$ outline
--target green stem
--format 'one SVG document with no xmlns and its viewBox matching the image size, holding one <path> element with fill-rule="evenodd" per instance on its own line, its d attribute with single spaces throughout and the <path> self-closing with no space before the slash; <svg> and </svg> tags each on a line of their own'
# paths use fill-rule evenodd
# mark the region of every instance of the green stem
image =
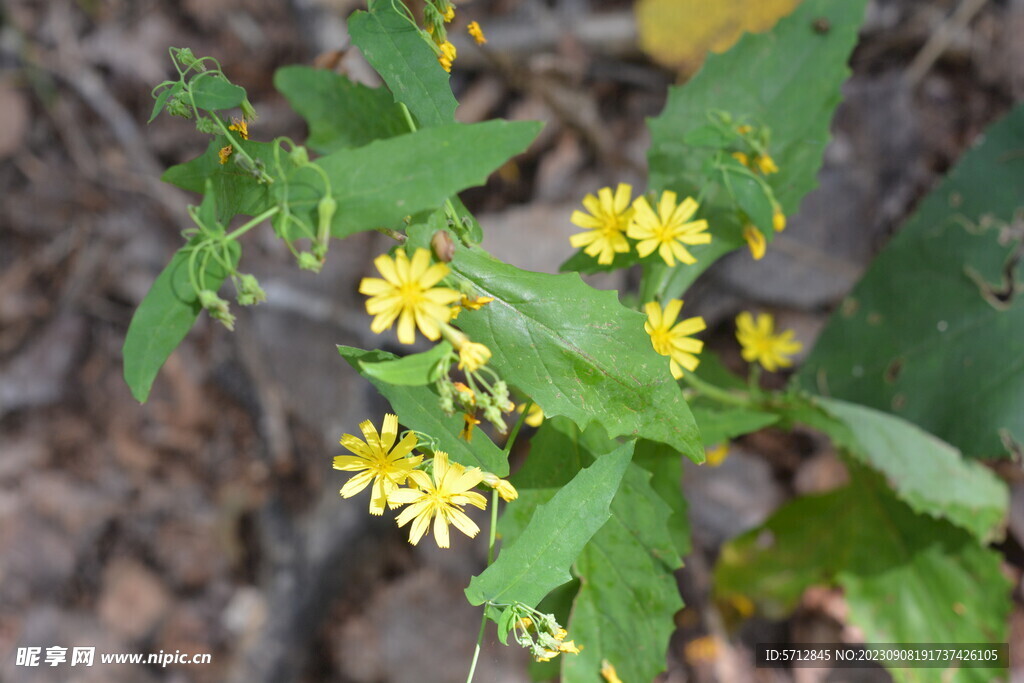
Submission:
<svg viewBox="0 0 1024 683">
<path fill-rule="evenodd" d="M 234 240 L 247 232 L 260 223 L 281 211 L 280 206 L 276 206 L 255 217 L 227 235 L 223 239 L 226 241 Z"/>
<path fill-rule="evenodd" d="M 700 379 L 694 374 L 687 371 L 684 375 L 684 380 L 692 387 L 701 394 L 719 402 L 731 405 L 743 407 L 749 407 L 752 403 L 750 394 L 739 394 L 727 391 Z"/>
</svg>

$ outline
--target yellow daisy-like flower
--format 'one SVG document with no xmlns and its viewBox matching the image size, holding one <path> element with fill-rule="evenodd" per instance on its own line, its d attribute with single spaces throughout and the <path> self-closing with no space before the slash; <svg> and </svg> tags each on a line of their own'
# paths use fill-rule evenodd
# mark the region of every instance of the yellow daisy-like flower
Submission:
<svg viewBox="0 0 1024 683">
<path fill-rule="evenodd" d="M 648 317 L 645 328 L 657 353 L 670 357 L 670 371 L 676 380 L 683 378 L 683 368 L 692 372 L 699 366 L 699 360 L 696 355 L 702 351 L 704 342 L 689 337 L 707 328 L 703 317 L 692 317 L 677 323 L 676 321 L 683 305 L 683 300 L 673 299 L 668 302 L 663 310 L 656 301 L 645 304 L 644 309 Z"/>
<path fill-rule="evenodd" d="M 233 152 L 233 147 L 230 145 L 222 147 L 218 152 L 219 162 L 222 165 L 226 164 Z"/>
<path fill-rule="evenodd" d="M 497 490 L 500 497 L 506 502 L 510 502 L 518 498 L 519 495 L 513 484 L 507 480 L 503 479 L 492 473 L 486 472 L 483 475 L 483 483 L 492 488 Z"/>
<path fill-rule="evenodd" d="M 538 404 L 533 403 L 530 408 L 525 419 L 525 423 L 530 426 L 535 428 L 540 426 L 545 418 L 543 411 Z M 517 412 L 522 413 L 526 405 L 524 402 L 516 407 Z"/>
<path fill-rule="evenodd" d="M 371 330 L 378 334 L 389 328 L 398 319 L 398 340 L 404 344 L 414 344 L 416 328 L 431 341 L 436 341 L 441 336 L 439 323 L 448 322 L 452 314 L 449 305 L 461 297 L 460 293 L 452 289 L 434 286 L 449 274 L 449 267 L 444 264 L 430 264 L 430 251 L 418 247 L 410 261 L 404 250 L 399 248 L 394 259 L 386 254 L 377 257 L 373 263 L 384 278 L 363 278 L 359 287 L 359 292 L 370 296 L 366 303 L 366 311 L 375 317 L 371 324 Z"/>
<path fill-rule="evenodd" d="M 666 191 L 661 194 L 657 214 L 644 196 L 639 198 L 633 203 L 634 213 L 627 231 L 629 237 L 639 240 L 637 251 L 641 257 L 645 257 L 657 250 L 662 258 L 670 267 L 675 265 L 676 259 L 686 264 L 696 263 L 696 259 L 683 245 L 709 244 L 712 236 L 707 231 L 708 225 L 706 220 L 689 221 L 700 207 L 697 202 L 689 196 L 678 206 L 676 192 Z"/>
<path fill-rule="evenodd" d="M 750 224 L 746 224 L 743 229 L 743 237 L 747 244 L 754 260 L 761 260 L 765 254 L 767 244 L 763 233 L 758 228 Z"/>
<path fill-rule="evenodd" d="M 438 45 L 441 53 L 438 57 L 439 62 L 447 72 L 451 73 L 452 64 L 457 56 L 457 51 L 454 45 L 450 41 L 446 41 Z"/>
<path fill-rule="evenodd" d="M 403 485 L 414 468 L 421 463 L 423 456 L 407 457 L 417 444 L 416 436 L 410 433 L 395 446 L 399 426 L 397 416 L 389 413 L 385 415 L 380 435 L 368 419 L 359 425 L 365 441 L 351 434 L 344 434 L 339 442 L 354 455 L 349 456 L 343 455 L 334 457 L 333 468 L 345 471 L 359 472 L 348 481 L 340 492 L 341 497 L 348 498 L 360 492 L 373 482 L 369 511 L 374 515 L 382 515 L 385 505 L 398 506 L 388 498 L 399 486 Z"/>
<path fill-rule="evenodd" d="M 577 226 L 588 231 L 570 236 L 570 242 L 575 248 L 585 247 L 584 251 L 587 255 L 598 258 L 598 263 L 603 265 L 612 264 L 615 253 L 626 253 L 630 251 L 630 246 L 625 236 L 633 210 L 630 206 L 632 187 L 624 183 L 620 183 L 614 193 L 610 187 L 600 189 L 597 196 L 589 193 L 582 202 L 589 214 L 577 210 L 573 212 L 570 221 Z"/>
<path fill-rule="evenodd" d="M 468 24 L 467 29 L 468 32 L 479 46 L 487 43 L 487 41 L 478 22 L 473 21 Z"/>
<path fill-rule="evenodd" d="M 781 206 L 777 204 L 773 204 L 773 218 L 772 220 L 773 228 L 776 232 L 780 232 L 784 230 L 786 226 L 786 217 L 782 210 Z"/>
<path fill-rule="evenodd" d="M 749 362 L 759 362 L 768 372 L 773 372 L 782 367 L 792 366 L 792 360 L 786 357 L 798 353 L 802 348 L 802 344 L 794 339 L 794 332 L 790 329 L 775 336 L 773 316 L 766 314 L 758 314 L 756 322 L 749 312 L 743 312 L 736 317 L 737 338 L 742 347 L 742 357 Z"/>
<path fill-rule="evenodd" d="M 487 346 L 479 343 L 467 341 L 461 345 L 459 352 L 459 362 L 458 366 L 459 370 L 467 370 L 471 372 L 475 372 L 489 361 L 491 357 L 491 352 Z"/>
<path fill-rule="evenodd" d="M 600 673 L 607 683 L 622 683 L 621 679 L 617 676 L 617 672 L 615 668 L 607 659 L 602 659 Z"/>
<path fill-rule="evenodd" d="M 227 126 L 229 130 L 237 132 L 243 140 L 248 140 L 249 138 L 246 120 L 233 119 L 232 125 Z"/>
<path fill-rule="evenodd" d="M 440 548 L 449 548 L 449 523 L 472 538 L 479 532 L 479 528 L 463 511 L 465 505 L 472 505 L 485 510 L 486 500 L 482 494 L 470 490 L 482 481 L 483 472 L 477 467 L 467 469 L 456 463 L 450 463 L 446 452 L 436 451 L 433 462 L 433 478 L 421 470 L 413 470 L 408 477 L 417 488 L 398 489 L 389 497 L 389 501 L 409 505 L 398 515 L 397 522 L 400 528 L 411 522 L 409 542 L 415 546 L 422 537 L 433 519 L 433 531 L 435 540 Z"/>
</svg>

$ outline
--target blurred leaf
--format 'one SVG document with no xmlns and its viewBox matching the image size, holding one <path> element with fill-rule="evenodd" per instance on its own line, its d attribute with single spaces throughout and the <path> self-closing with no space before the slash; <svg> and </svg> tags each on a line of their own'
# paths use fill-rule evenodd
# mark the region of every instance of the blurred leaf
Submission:
<svg viewBox="0 0 1024 683">
<path fill-rule="evenodd" d="M 195 76 L 190 82 L 190 91 L 196 107 L 208 111 L 213 111 L 229 109 L 239 106 L 245 98 L 246 92 L 244 88 L 234 85 L 221 76 L 210 72 Z"/>
<path fill-rule="evenodd" d="M 745 31 L 759 33 L 770 29 L 778 19 L 793 11 L 801 0 L 716 0 L 710 3 L 703 0 L 639 0 L 635 8 L 641 48 L 660 64 L 677 68 L 687 74 L 696 72 L 708 51 L 720 53 L 731 48 Z"/>
<path fill-rule="evenodd" d="M 540 122 L 493 120 L 475 124 L 449 124 L 372 142 L 362 147 L 338 150 L 315 161 L 329 176 L 337 206 L 331 226 L 332 235 L 338 238 L 383 226 L 400 227 L 403 218 L 424 210 L 439 208 L 447 198 L 466 188 L 484 184 L 489 174 L 515 155 L 526 149 L 540 130 Z M 298 170 L 289 177 L 288 200 L 295 215 L 304 215 L 315 225 L 312 214 L 323 193 L 323 184 L 315 170 L 306 168 Z"/>
<path fill-rule="evenodd" d="M 359 367 L 363 375 L 390 384 L 404 386 L 423 386 L 435 382 L 440 375 L 439 364 L 452 350 L 451 344 L 443 340 L 429 351 L 408 355 L 392 360 L 381 362 L 362 361 Z"/>
<path fill-rule="evenodd" d="M 766 617 L 780 619 L 795 608 L 803 591 L 813 583 L 841 586 L 849 611 L 849 623 L 862 629 L 867 643 L 1006 643 L 1006 623 L 1012 603 L 1009 583 L 1000 570 L 1000 555 L 980 545 L 969 533 L 944 521 L 917 514 L 893 496 L 883 483 L 867 473 L 855 472 L 852 485 L 823 495 L 800 498 L 780 509 L 762 526 L 731 541 L 723 548 L 715 574 L 716 597 L 726 601 L 741 596 L 752 599 Z M 942 669 L 893 669 L 889 671 L 898 682 L 948 680 Z M 993 670 L 961 669 L 955 681 L 990 681 Z"/>
<path fill-rule="evenodd" d="M 594 422 L 602 425 L 610 437 L 645 438 L 669 444 L 698 463 L 705 457 L 693 419 L 677 384 L 669 372 L 667 359 L 654 351 L 644 328 L 644 315 L 621 306 L 614 292 L 598 291 L 584 284 L 578 275 L 553 275 L 524 271 L 494 259 L 481 249 L 459 248 L 451 265 L 454 271 L 471 281 L 482 295 L 496 299 L 480 310 L 461 313 L 458 325 L 477 342 L 487 345 L 493 353 L 490 364 L 542 407 L 547 416 L 564 415 L 584 429 Z"/>
<path fill-rule="evenodd" d="M 700 72 L 688 84 L 671 88 L 667 105 L 661 115 L 650 120 L 651 146 L 649 151 L 650 185 L 654 191 L 675 190 L 682 196 L 698 196 L 707 182 L 706 165 L 717 150 L 687 145 L 684 141 L 689 134 L 708 125 L 711 111 L 728 112 L 742 122 L 769 126 L 771 133 L 769 152 L 781 170 L 766 178 L 785 214 L 795 213 L 803 196 L 816 186 L 816 177 L 829 136 L 830 119 L 840 99 L 840 86 L 849 73 L 846 62 L 855 43 L 867 0 L 804 0 L 793 14 L 780 20 L 771 32 L 764 35 L 746 35 L 727 53 L 710 57 Z M 714 241 L 691 248 L 699 263 L 675 268 L 671 296 L 683 292 L 695 278 L 723 254 L 746 246 L 730 194 L 722 190 L 706 194 L 698 217 L 707 218 Z M 696 14 L 676 11 L 686 21 L 715 10 L 703 6 Z M 813 24 L 824 21 L 830 25 L 828 32 L 815 31 Z"/>
<path fill-rule="evenodd" d="M 457 104 L 449 84 L 449 75 L 438 62 L 437 57 L 418 28 L 410 24 L 395 8 L 390 0 L 369 0 L 369 12 L 358 11 L 351 15 L 348 22 L 351 38 L 367 60 L 381 76 L 392 92 L 396 101 L 405 104 L 422 128 L 452 123 Z"/>
<path fill-rule="evenodd" d="M 537 508 L 530 521 L 514 543 L 502 548 L 497 560 L 479 575 L 472 578 L 466 594 L 471 604 L 478 605 L 488 602 L 503 604 L 517 601 L 534 607 L 552 590 L 570 580 L 569 568 L 589 540 L 610 517 L 609 508 L 631 459 L 634 443 L 630 442 L 599 458 L 589 467 L 580 471 L 569 483 L 559 489 L 549 501 Z"/>
<path fill-rule="evenodd" d="M 132 317 L 122 350 L 124 378 L 134 398 L 143 403 L 147 400 L 154 380 L 162 366 L 188 333 L 202 309 L 189 278 L 189 252 L 184 250 L 196 243 L 199 238 L 195 238 L 188 245 L 178 250 L 153 284 Z M 216 292 L 228 275 L 215 259 L 210 259 L 204 271 L 206 288 Z M 237 266 L 241 251 L 238 243 L 232 243 L 229 252 L 233 265 Z"/>
<path fill-rule="evenodd" d="M 445 416 L 438 406 L 439 396 L 428 386 L 398 386 L 386 383 L 366 373 L 364 365 L 393 361 L 398 357 L 380 350 L 365 351 L 357 348 L 338 345 L 338 352 L 358 372 L 372 383 L 383 397 L 387 399 L 400 422 L 407 427 L 433 436 L 439 440 L 439 448 L 449 454 L 452 461 L 468 466 L 478 466 L 485 471 L 504 477 L 508 472 L 508 463 L 504 453 L 480 429 L 475 432 L 471 444 L 459 437 L 464 423 L 461 415 Z"/>
<path fill-rule="evenodd" d="M 155 99 L 151 115 L 146 123 L 152 123 L 163 110 L 168 100 L 182 91 L 184 86 L 180 81 L 174 82 L 166 81 L 167 87 L 162 87 Z"/>
<path fill-rule="evenodd" d="M 754 432 L 778 422 L 780 418 L 777 414 L 731 407 L 726 410 L 711 407 L 703 404 L 690 406 L 701 434 L 703 446 L 708 447 L 725 443 L 732 439 Z"/>
<path fill-rule="evenodd" d="M 834 313 L 797 378 L 802 387 L 899 415 L 954 445 L 970 456 L 993 457 L 1005 454 L 1012 444 L 1024 442 L 1024 361 L 1021 344 L 1024 334 L 1024 284 L 1022 212 L 1024 205 L 1024 156 L 1012 151 L 1024 148 L 1024 107 L 1019 106 L 1008 116 L 988 129 L 981 143 L 970 150 L 878 257 L 847 300 Z"/>
<path fill-rule="evenodd" d="M 370 88 L 352 81 L 346 77 L 328 70 L 295 65 L 278 69 L 274 76 L 274 86 L 285 96 L 292 108 L 306 120 L 310 133 L 305 145 L 322 155 L 345 148 L 363 146 L 377 139 L 387 138 L 409 132 L 409 127 L 393 97 L 387 90 Z"/>
</svg>

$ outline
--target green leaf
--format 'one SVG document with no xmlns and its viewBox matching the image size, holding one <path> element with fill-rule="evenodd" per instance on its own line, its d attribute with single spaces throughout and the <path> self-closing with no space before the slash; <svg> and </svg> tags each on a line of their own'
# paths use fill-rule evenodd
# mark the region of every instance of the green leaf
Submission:
<svg viewBox="0 0 1024 683">
<path fill-rule="evenodd" d="M 734 201 L 747 216 L 749 220 L 763 232 L 768 240 L 772 240 L 774 232 L 772 223 L 773 213 L 772 198 L 766 193 L 765 188 L 757 179 L 751 171 L 731 157 L 726 157 L 720 170 L 724 184 Z"/>
<path fill-rule="evenodd" d="M 156 97 L 150 118 L 148 119 L 147 124 L 152 123 L 163 110 L 169 98 L 175 96 L 183 90 L 183 84 L 180 82 L 165 81 L 161 86 L 167 86 L 162 88 Z"/>
<path fill-rule="evenodd" d="M 778 422 L 780 417 L 775 414 L 739 408 L 730 408 L 726 410 L 712 408 L 704 404 L 690 406 L 694 417 L 700 431 L 703 445 L 707 447 L 718 445 L 740 436 L 754 432 Z"/>
<path fill-rule="evenodd" d="M 681 392 L 668 370 L 668 359 L 655 353 L 644 329 L 644 315 L 621 306 L 614 292 L 597 291 L 584 284 L 578 275 L 553 275 L 524 271 L 496 260 L 480 249 L 459 248 L 451 265 L 454 271 L 471 281 L 483 296 L 494 297 L 494 301 L 478 311 L 468 311 L 460 315 L 458 325 L 477 342 L 487 345 L 492 352 L 491 366 L 539 404 L 547 416 L 564 415 L 583 428 L 593 423 L 601 424 L 611 437 L 645 438 L 669 444 L 698 463 L 705 458 L 695 424 Z"/>
<path fill-rule="evenodd" d="M 188 333 L 202 309 L 189 278 L 189 252 L 185 250 L 197 242 L 198 237 L 177 252 L 155 281 L 132 317 L 122 350 L 124 378 L 136 400 L 144 403 L 147 399 L 156 376 L 164 363 Z M 210 259 L 205 270 L 204 284 L 209 290 L 217 291 L 228 275 L 214 259 Z M 229 251 L 233 265 L 237 266 L 240 255 L 238 243 L 232 243 Z"/>
<path fill-rule="evenodd" d="M 438 62 L 436 54 L 427 43 L 427 37 L 399 13 L 390 0 L 370 0 L 369 12 L 357 11 L 349 17 L 348 27 L 352 40 L 367 60 L 381 76 L 392 92 L 396 101 L 405 104 L 422 128 L 452 123 L 457 103 L 449 85 L 449 76 Z"/>
<path fill-rule="evenodd" d="M 840 86 L 849 73 L 846 63 L 857 37 L 867 0 L 804 0 L 793 14 L 780 20 L 770 32 L 761 35 L 747 34 L 726 54 L 710 55 L 701 71 L 687 84 L 671 88 L 663 114 L 649 121 L 652 141 L 648 156 L 651 188 L 658 191 L 669 189 L 696 197 L 707 180 L 705 165 L 718 150 L 687 145 L 685 139 L 708 125 L 708 112 L 721 111 L 771 128 L 772 144 L 768 150 L 781 171 L 766 177 L 787 216 L 796 211 L 803 196 L 815 186 L 832 115 L 840 99 Z M 691 247 L 698 264 L 676 269 L 675 291 L 681 292 L 718 257 L 743 246 L 741 226 L 727 192 L 705 197 L 699 216 L 708 219 L 714 239 L 710 244 Z M 827 21 L 831 28 L 826 34 L 812 30 L 814 21 Z M 752 213 L 770 241 L 772 230 Z"/>
<path fill-rule="evenodd" d="M 653 474 L 650 484 L 661 499 L 668 505 L 672 512 L 665 526 L 680 558 L 685 557 L 691 552 L 691 537 L 687 509 L 687 503 L 681 488 L 682 474 L 682 455 L 664 444 L 643 440 L 639 440 L 635 449 L 633 463 Z"/>
<path fill-rule="evenodd" d="M 430 350 L 425 352 L 409 355 L 393 360 L 381 362 L 360 362 L 360 369 L 363 375 L 389 384 L 403 386 L 423 386 L 435 382 L 440 376 L 442 362 L 452 351 L 451 344 L 443 340 Z"/>
<path fill-rule="evenodd" d="M 545 504 L 538 507 L 530 522 L 514 543 L 502 549 L 496 561 L 483 572 L 472 579 L 465 593 L 471 604 L 478 605 L 488 602 L 503 604 L 516 601 L 535 607 L 548 592 L 571 579 L 569 567 L 586 544 L 610 516 L 609 508 L 632 456 L 634 443 L 630 442 L 599 458 L 588 468 L 581 471 Z"/>
<path fill-rule="evenodd" d="M 955 448 L 902 419 L 865 407 L 837 400 L 819 399 L 815 402 L 825 414 L 822 419 L 803 413 L 800 419 L 828 433 L 836 444 L 855 460 L 884 475 L 897 496 L 917 512 L 945 519 L 968 531 L 986 543 L 1002 537 L 1002 525 L 1009 503 L 1008 487 L 992 472 L 978 463 L 965 460 Z M 839 422 L 830 425 L 829 418 Z"/>
<path fill-rule="evenodd" d="M 402 424 L 410 428 L 430 435 L 439 440 L 440 448 L 448 453 L 452 461 L 469 466 L 477 466 L 500 477 L 508 474 L 508 463 L 505 455 L 480 429 L 474 433 L 473 440 L 469 443 L 459 437 L 463 424 L 462 416 L 445 416 L 438 407 L 439 396 L 428 386 L 395 386 L 370 376 L 365 372 L 364 365 L 392 361 L 398 357 L 380 350 L 369 351 L 338 345 L 338 352 L 358 372 L 369 380 L 389 403 Z"/>
<path fill-rule="evenodd" d="M 1024 148 L 1024 107 L 1019 106 L 1007 117 L 989 128 L 980 144 L 967 153 L 945 180 L 934 190 L 880 255 L 846 301 L 834 313 L 797 378 L 802 387 L 899 415 L 975 457 L 998 457 L 1024 441 L 1024 356 L 1020 353 L 1024 330 L 1024 268 L 1018 260 L 1021 251 L 1020 214 L 1024 201 L 1024 188 L 1018 180 L 1024 175 L 1024 157 L 1011 151 Z"/>
<path fill-rule="evenodd" d="M 195 76 L 190 82 L 190 89 L 196 107 L 208 111 L 214 111 L 228 109 L 239 106 L 245 98 L 246 92 L 244 88 L 234 85 L 221 76 L 210 72 Z"/>
<path fill-rule="evenodd" d="M 602 659 L 612 662 L 623 681 L 651 681 L 665 668 L 668 640 L 675 628 L 673 616 L 683 605 L 673 572 L 682 565 L 666 525 L 672 511 L 652 489 L 651 473 L 631 464 L 611 505 L 611 516 L 585 547 L 574 565 L 581 582 L 568 628 L 570 637 L 584 646 L 579 655 L 563 657 L 562 681 L 569 683 L 597 681 Z"/>
<path fill-rule="evenodd" d="M 717 596 L 726 601 L 738 596 L 752 598 L 765 616 L 778 619 L 794 609 L 804 589 L 815 583 L 841 586 L 849 609 L 849 622 L 861 628 L 868 643 L 1006 643 L 1006 623 L 1012 603 L 1009 583 L 1000 570 L 1000 555 L 979 545 L 974 537 L 948 522 L 917 514 L 894 497 L 881 481 L 856 472 L 851 485 L 827 494 L 798 499 L 778 510 L 766 524 L 735 539 L 724 547 L 714 576 Z M 941 669 L 891 669 L 896 681 L 948 681 Z M 956 681 L 989 681 L 993 672 L 982 669 L 962 669 Z"/>
<path fill-rule="evenodd" d="M 295 65 L 278 69 L 274 76 L 274 85 L 308 124 L 309 134 L 306 144 L 311 149 L 322 154 L 345 148 L 363 146 L 377 139 L 387 138 L 409 132 L 409 127 L 393 97 L 386 89 L 372 88 L 355 83 L 344 76 L 328 70 Z"/>
<path fill-rule="evenodd" d="M 424 210 L 438 208 L 451 196 L 468 187 L 485 184 L 488 175 L 511 157 L 526 149 L 540 130 L 539 122 L 511 122 L 493 120 L 475 124 L 449 124 L 374 142 L 359 148 L 339 150 L 318 159 L 317 163 L 329 176 L 337 206 L 331 226 L 332 235 L 339 238 L 358 232 L 384 226 L 399 226 L 403 218 Z M 323 183 L 313 169 L 298 169 L 289 179 L 289 202 L 295 215 L 311 215 L 323 192 Z"/>
<path fill-rule="evenodd" d="M 260 183 L 249 173 L 232 161 L 225 164 L 219 164 L 219 150 L 228 143 L 223 136 L 219 136 L 210 142 L 204 154 L 186 163 L 173 166 L 163 173 L 162 180 L 185 190 L 202 194 L 206 189 L 207 180 L 211 181 L 217 204 L 217 219 L 225 225 L 236 215 L 257 215 L 274 205 L 269 192 L 272 186 Z M 249 141 L 243 143 L 245 149 L 253 158 L 261 160 L 271 168 L 273 163 L 273 144 Z"/>
</svg>

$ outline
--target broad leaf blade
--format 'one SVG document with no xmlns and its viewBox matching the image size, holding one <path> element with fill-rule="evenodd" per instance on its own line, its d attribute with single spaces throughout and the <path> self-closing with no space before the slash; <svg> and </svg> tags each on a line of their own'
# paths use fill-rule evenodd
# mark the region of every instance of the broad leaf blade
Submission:
<svg viewBox="0 0 1024 683">
<path fill-rule="evenodd" d="M 306 143 L 310 149 L 322 154 L 349 147 L 359 147 L 378 139 L 387 138 L 409 132 L 409 127 L 393 97 L 387 90 L 370 88 L 331 71 L 296 65 L 278 69 L 274 76 L 274 85 L 308 124 L 309 134 Z"/>
<path fill-rule="evenodd" d="M 422 386 L 435 382 L 439 375 L 439 364 L 453 349 L 448 342 L 442 341 L 430 350 L 425 352 L 405 356 L 397 359 L 380 362 L 361 361 L 359 365 L 361 373 L 368 378 L 373 378 L 385 383 L 402 386 Z"/>
<path fill-rule="evenodd" d="M 192 79 L 190 83 L 190 89 L 196 107 L 207 111 L 213 111 L 229 109 L 239 106 L 245 98 L 246 92 L 242 87 L 232 84 L 220 76 L 210 72 L 206 75 L 202 75 Z"/>
<path fill-rule="evenodd" d="M 402 17 L 389 0 L 371 0 L 368 12 L 358 11 L 350 17 L 348 26 L 353 42 L 361 51 L 367 60 L 381 76 L 392 92 L 396 101 L 406 105 L 422 128 L 452 123 L 457 104 L 449 84 L 449 76 L 440 65 L 435 54 L 425 41 L 419 30 Z"/>
<path fill-rule="evenodd" d="M 147 399 L 156 376 L 164 363 L 188 333 L 202 309 L 189 278 L 189 252 L 184 247 L 178 251 L 154 282 L 132 317 L 122 350 L 124 378 L 136 400 L 144 403 Z M 205 271 L 204 283 L 207 289 L 217 292 L 227 275 L 215 260 L 211 259 Z M 236 266 L 241 252 L 236 242 L 230 252 L 233 262 Z"/>
<path fill-rule="evenodd" d="M 465 593 L 471 604 L 520 602 L 534 607 L 553 589 L 570 580 L 569 567 L 592 536 L 610 518 L 609 506 L 617 491 L 632 455 L 634 443 L 630 442 L 599 458 L 588 468 L 581 471 L 545 504 L 538 507 L 530 522 L 514 544 L 501 550 L 497 560 L 482 573 L 472 579 Z"/>
<path fill-rule="evenodd" d="M 679 387 L 669 372 L 668 359 L 655 353 L 644 329 L 644 316 L 621 305 L 614 292 L 597 291 L 584 284 L 578 275 L 553 275 L 524 271 L 498 261 L 476 248 L 458 250 L 451 265 L 456 272 L 472 281 L 481 294 L 495 299 L 480 310 L 461 313 L 458 324 L 475 340 L 488 346 L 492 352 L 491 365 L 537 402 L 549 416 L 564 415 L 583 428 L 593 423 L 600 423 L 611 437 L 645 438 L 668 444 L 699 463 L 704 457 L 696 427 Z"/>
<path fill-rule="evenodd" d="M 1020 340 L 1024 338 L 1024 298 L 1019 289 L 1024 278 L 1024 267 L 1012 260 L 1021 247 L 1020 212 L 1024 202 L 1024 157 L 1011 151 L 1024 148 L 1024 107 L 1020 107 L 987 131 L 981 144 L 970 151 L 882 252 L 857 287 L 831 319 L 798 376 L 799 384 L 814 391 L 895 413 L 960 448 L 966 455 L 981 457 L 1005 455 L 1012 442 L 1024 443 L 1024 357 Z"/>
<path fill-rule="evenodd" d="M 396 356 L 380 350 L 369 351 L 338 345 L 338 352 L 355 370 L 368 379 L 391 405 L 400 422 L 410 428 L 433 436 L 440 441 L 439 446 L 449 454 L 452 461 L 468 466 L 478 466 L 499 476 L 505 476 L 508 472 L 508 463 L 504 453 L 480 431 L 476 432 L 471 443 L 458 437 L 464 423 L 461 416 L 446 417 L 440 410 L 438 403 L 438 395 L 426 386 L 394 386 L 368 375 L 363 368 L 364 363 L 379 363 L 396 360 Z"/>
</svg>

